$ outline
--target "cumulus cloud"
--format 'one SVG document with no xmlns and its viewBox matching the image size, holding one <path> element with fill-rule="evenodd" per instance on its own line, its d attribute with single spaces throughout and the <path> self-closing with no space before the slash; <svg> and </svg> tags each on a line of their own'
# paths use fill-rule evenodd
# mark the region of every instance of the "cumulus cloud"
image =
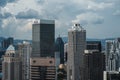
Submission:
<svg viewBox="0 0 120 80">
<path fill-rule="evenodd" d="M 18 0 L 0 0 L 0 6 L 2 7 L 6 6 L 7 3 L 11 3 L 16 1 Z"/>
<path fill-rule="evenodd" d="M 113 2 L 106 2 L 106 0 L 102 1 L 104 0 L 78 0 L 80 1 L 76 0 L 73 0 L 73 4 L 74 3 L 81 8 L 91 10 L 95 10 L 93 11 L 99 10 L 103 10 L 107 8 L 111 8 L 114 4 Z"/>
<path fill-rule="evenodd" d="M 5 19 L 2 21 L 2 25 L 0 27 L 0 35 L 7 37 L 11 36 L 19 39 L 31 39 L 32 35 L 31 37 L 32 30 L 31 32 L 32 26 L 32 20 L 23 20 L 21 19 L 19 20 L 14 17 L 9 17 L 11 18 Z"/>
<path fill-rule="evenodd" d="M 16 16 L 17 19 L 29 19 L 38 18 L 36 19 L 40 18 L 40 15 L 39 14 L 36 10 L 30 9 L 29 10 L 21 12 L 19 12 Z"/>
<path fill-rule="evenodd" d="M 77 15 L 75 20 L 72 20 L 73 23 L 80 23 L 85 25 L 88 24 L 102 24 L 104 22 L 104 18 L 101 16 L 95 13 L 89 12 L 85 13 L 84 13 Z"/>
<path fill-rule="evenodd" d="M 113 15 L 118 16 L 120 16 L 120 10 L 116 10 L 113 14 Z"/>
<path fill-rule="evenodd" d="M 94 10 L 103 10 L 103 9 L 112 7 L 114 4 L 112 3 L 106 3 L 104 2 L 98 3 L 91 1 L 90 2 L 89 0 L 87 9 Z"/>
<path fill-rule="evenodd" d="M 8 12 L 4 12 L 6 13 L 0 13 L 0 19 L 4 19 L 8 18 L 12 16 L 12 14 Z"/>
<path fill-rule="evenodd" d="M 106 14 L 111 14 L 111 12 L 116 6 L 120 6 L 119 5 L 115 5 L 113 4 L 118 3 L 119 0 L 68 0 L 32 0 L 26 1 L 28 0 L 20 0 L 16 3 L 8 4 L 6 3 L 10 3 L 15 1 L 17 0 L 0 0 L 2 3 L 0 1 L 0 7 L 3 7 L 7 9 L 8 13 L 6 11 L 6 13 L 2 11 L 2 13 L 0 13 L 1 18 L 0 23 L 1 24 L 0 29 L 1 34 L 7 36 L 14 35 L 14 37 L 19 38 L 23 38 L 24 36 L 25 40 L 29 35 L 30 38 L 31 34 L 31 27 L 28 26 L 31 26 L 31 21 L 30 23 L 29 19 L 52 19 L 56 21 L 56 32 L 57 36 L 59 34 L 66 35 L 67 33 L 67 31 L 72 25 L 71 21 L 73 20 L 73 22 L 78 22 L 82 24 L 89 24 L 92 26 L 95 24 L 101 24 L 104 26 L 102 23 L 105 21 L 103 20 L 112 16 L 110 16 Z M 111 26 L 110 23 L 113 24 L 109 21 L 108 20 L 109 24 L 107 23 L 105 24 Z M 100 25 L 95 25 L 98 26 L 102 26 Z M 32 6 L 30 5 L 28 4 L 32 4 Z M 113 9 L 110 9 L 111 8 Z"/>
<path fill-rule="evenodd" d="M 43 4 L 45 1 L 46 0 L 36 0 L 37 3 Z"/>
</svg>

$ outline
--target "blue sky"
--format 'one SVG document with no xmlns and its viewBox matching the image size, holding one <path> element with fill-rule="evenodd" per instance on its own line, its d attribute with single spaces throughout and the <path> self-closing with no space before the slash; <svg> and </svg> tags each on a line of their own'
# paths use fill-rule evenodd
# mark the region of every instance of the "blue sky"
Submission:
<svg viewBox="0 0 120 80">
<path fill-rule="evenodd" d="M 87 32 L 87 37 L 90 38 L 103 38 L 116 37 L 120 37 L 120 0 L 0 0 L 0 36 L 4 36 L 7 37 L 11 36 L 16 38 L 17 39 L 31 39 L 32 37 L 32 24 L 35 19 L 50 19 L 55 20 L 56 24 L 55 23 L 56 29 L 56 35 L 57 37 L 60 33 L 61 36 L 67 36 L 68 29 L 70 29 L 74 22 L 80 23 Z"/>
</svg>

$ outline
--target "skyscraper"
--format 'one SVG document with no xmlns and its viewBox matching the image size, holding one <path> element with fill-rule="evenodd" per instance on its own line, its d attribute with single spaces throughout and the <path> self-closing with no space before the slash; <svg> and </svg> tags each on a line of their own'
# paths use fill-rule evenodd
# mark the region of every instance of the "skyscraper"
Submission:
<svg viewBox="0 0 120 80">
<path fill-rule="evenodd" d="M 5 50 L 9 47 L 8 46 L 12 44 L 13 46 L 13 41 L 15 40 L 11 37 L 8 38 L 3 40 L 1 44 L 2 44 L 2 49 L 6 49 Z"/>
<path fill-rule="evenodd" d="M 110 56 L 110 54 L 112 43 L 113 45 L 113 40 L 107 40 L 105 46 L 105 55 L 106 59 L 105 57 L 106 66 L 106 70 L 109 71 L 110 71 L 110 67 L 109 64 L 110 66 L 109 62 L 110 58 L 109 60 Z"/>
<path fill-rule="evenodd" d="M 21 59 L 17 53 L 16 53 L 14 48 L 11 44 L 6 51 L 6 52 L 3 58 L 2 66 L 3 78 L 2 80 L 22 80 L 22 64 Z"/>
<path fill-rule="evenodd" d="M 101 41 L 87 41 L 86 45 L 86 49 L 89 50 L 100 52 L 101 52 L 102 48 L 101 47 Z"/>
<path fill-rule="evenodd" d="M 104 54 L 99 52 L 100 51 L 96 52 L 95 52 L 91 50 L 85 50 L 84 57 L 84 80 L 103 80 L 103 72 L 105 69 L 105 55 Z"/>
<path fill-rule="evenodd" d="M 67 80 L 83 80 L 83 56 L 86 45 L 86 31 L 79 25 L 81 24 L 76 24 L 71 28 L 73 29 L 69 30 L 68 35 L 68 53 L 67 68 Z"/>
<path fill-rule="evenodd" d="M 61 37 L 59 37 L 56 39 L 55 46 L 55 52 L 59 52 L 60 53 L 59 57 L 60 55 L 60 64 L 64 64 L 64 43 Z"/>
<path fill-rule="evenodd" d="M 109 40 L 106 41 L 106 55 L 105 53 L 106 57 L 106 70 L 109 71 L 118 71 L 120 67 L 120 61 L 119 63 L 120 59 L 120 38 L 118 38 L 116 39 L 111 41 Z"/>
<path fill-rule="evenodd" d="M 32 29 L 33 33 L 32 34 L 33 43 L 32 44 L 32 52 L 30 60 L 30 80 L 55 80 L 56 73 L 55 68 L 56 70 L 55 65 L 55 61 L 54 54 L 55 56 L 54 49 L 54 42 L 55 44 L 54 39 L 55 31 L 54 27 L 55 29 L 55 24 L 54 20 L 40 20 L 40 22 L 36 21 L 38 22 L 34 22 Z"/>
<path fill-rule="evenodd" d="M 18 52 L 21 58 L 22 62 L 22 80 L 29 80 L 30 76 L 30 56 L 32 48 L 31 49 L 31 44 L 28 42 L 24 41 L 23 43 L 18 45 Z"/>
<path fill-rule="evenodd" d="M 32 29 L 32 52 L 31 57 L 54 57 L 54 43 L 55 29 L 55 24 L 54 20 L 42 20 L 34 22 Z"/>
</svg>

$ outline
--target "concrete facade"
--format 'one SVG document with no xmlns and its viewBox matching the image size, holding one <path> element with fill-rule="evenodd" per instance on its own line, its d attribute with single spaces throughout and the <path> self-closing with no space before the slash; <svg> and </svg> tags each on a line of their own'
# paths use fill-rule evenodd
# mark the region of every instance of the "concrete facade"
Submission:
<svg viewBox="0 0 120 80">
<path fill-rule="evenodd" d="M 103 80 L 120 80 L 120 72 L 118 71 L 104 71 L 104 76 Z"/>
<path fill-rule="evenodd" d="M 105 51 L 106 59 L 106 70 L 109 71 L 118 71 L 120 67 L 120 38 L 118 38 L 114 40 L 107 40 L 106 43 L 106 53 Z"/>
<path fill-rule="evenodd" d="M 13 46 L 11 45 L 10 45 L 7 50 L 3 58 L 4 59 L 2 63 L 2 68 L 3 76 L 2 80 L 22 80 L 22 64 L 21 59 L 17 53 L 16 55 L 16 53 Z"/>
<path fill-rule="evenodd" d="M 32 48 L 30 43 L 29 43 L 25 41 L 23 43 L 18 45 L 18 54 L 20 55 L 22 63 L 22 80 L 29 80 L 30 76 L 30 57 Z"/>
<path fill-rule="evenodd" d="M 55 61 L 55 59 L 53 58 L 44 58 L 40 57 L 42 58 L 31 58 L 30 61 L 30 80 L 55 80 L 56 76 L 55 78 L 56 74 Z"/>
<path fill-rule="evenodd" d="M 83 56 L 86 45 L 86 31 L 79 25 L 81 24 L 75 24 L 71 30 L 69 30 L 68 35 L 68 53 L 67 68 L 67 80 L 83 80 Z"/>
</svg>

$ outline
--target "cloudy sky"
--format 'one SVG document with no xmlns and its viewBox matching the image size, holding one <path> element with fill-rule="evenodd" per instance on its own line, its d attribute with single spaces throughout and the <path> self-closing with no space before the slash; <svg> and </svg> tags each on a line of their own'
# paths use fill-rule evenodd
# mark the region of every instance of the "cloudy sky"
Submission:
<svg viewBox="0 0 120 80">
<path fill-rule="evenodd" d="M 90 38 L 103 38 L 116 37 L 120 37 L 120 0 L 0 0 L 0 36 L 8 37 L 11 36 L 16 38 L 17 39 L 31 39 L 32 37 L 32 33 L 31 28 L 32 30 L 32 24 L 35 19 L 50 19 L 55 20 L 56 24 L 56 36 L 58 36 L 60 34 L 63 38 L 63 36 L 67 36 L 68 29 L 70 29 L 74 22 L 76 22 L 80 23 L 87 32 L 87 37 Z"/>
</svg>

